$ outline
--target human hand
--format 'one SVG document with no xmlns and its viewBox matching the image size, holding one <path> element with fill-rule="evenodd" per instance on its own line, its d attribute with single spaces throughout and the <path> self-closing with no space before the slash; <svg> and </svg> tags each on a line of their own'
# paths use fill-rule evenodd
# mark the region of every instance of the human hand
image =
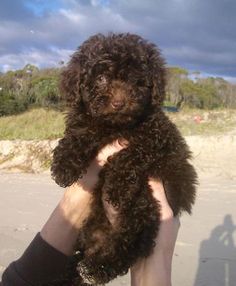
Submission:
<svg viewBox="0 0 236 286">
<path fill-rule="evenodd" d="M 79 184 L 78 185 L 82 186 L 83 190 L 85 191 L 92 192 L 98 180 L 98 175 L 100 171 L 107 161 L 108 158 L 118 152 L 124 148 L 128 146 L 128 142 L 123 139 L 121 140 L 116 140 L 110 144 L 106 145 L 105 147 L 100 150 L 97 156 L 91 163 L 86 173 L 83 177 L 82 179 L 78 180 L 79 181 L 75 183 L 75 185 Z"/>
<path fill-rule="evenodd" d="M 173 216 L 173 211 L 169 205 L 166 197 L 164 188 L 162 182 L 154 179 L 150 178 L 149 183 L 153 191 L 153 195 L 156 200 L 158 200 L 161 206 L 161 222 L 157 238 L 156 239 L 156 245 L 154 249 L 152 254 L 148 257 L 144 259 L 140 259 L 131 269 L 131 286 L 171 286 L 171 267 L 173 254 L 178 232 L 180 225 L 179 218 Z"/>
</svg>

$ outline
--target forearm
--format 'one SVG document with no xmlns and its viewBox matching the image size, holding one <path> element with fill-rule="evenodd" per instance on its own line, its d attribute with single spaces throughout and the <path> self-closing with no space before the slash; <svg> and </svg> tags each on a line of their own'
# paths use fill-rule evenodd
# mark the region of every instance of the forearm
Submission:
<svg viewBox="0 0 236 286">
<path fill-rule="evenodd" d="M 173 212 L 170 207 L 167 200 L 163 186 L 161 182 L 156 180 L 150 180 L 149 183 L 153 190 L 153 195 L 161 206 L 161 222 L 158 234 L 156 241 L 156 245 L 151 255 L 145 259 L 140 259 L 131 269 L 131 286 L 171 286 L 171 270 L 172 258 L 174 251 L 175 243 L 177 238 L 178 230 L 180 225 L 179 218 L 173 216 Z"/>
<path fill-rule="evenodd" d="M 171 272 L 166 265 L 166 260 L 161 253 L 155 260 L 151 259 L 150 258 L 147 262 L 135 265 L 133 269 L 131 271 L 131 286 L 171 286 Z"/>
<path fill-rule="evenodd" d="M 131 270 L 131 286 L 171 286 L 171 275 L 172 251 L 167 251 L 161 247 L 157 247 L 152 255 L 145 259 L 141 260 L 134 265 Z"/>
<path fill-rule="evenodd" d="M 91 198 L 91 194 L 84 189 L 81 184 L 74 184 L 67 189 L 62 199 L 51 215 L 46 223 L 43 227 L 40 233 L 43 239 L 52 246 L 64 254 L 69 256 L 73 254 L 73 249 L 76 241 L 78 229 L 80 228 L 84 220 L 88 216 L 90 209 L 89 207 Z"/>
<path fill-rule="evenodd" d="M 52 246 L 64 254 L 70 256 L 73 252 L 73 247 L 76 241 L 77 231 L 69 222 L 65 217 L 64 214 L 63 208 L 59 204 L 53 212 L 46 223 L 43 227 L 40 233 L 41 237 Z"/>
</svg>

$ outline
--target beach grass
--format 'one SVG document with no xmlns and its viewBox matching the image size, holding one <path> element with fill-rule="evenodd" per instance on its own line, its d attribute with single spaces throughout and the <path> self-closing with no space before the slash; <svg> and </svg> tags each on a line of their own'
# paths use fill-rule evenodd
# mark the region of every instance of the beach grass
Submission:
<svg viewBox="0 0 236 286">
<path fill-rule="evenodd" d="M 55 139 L 63 136 L 64 128 L 64 116 L 62 112 L 51 109 L 39 108 L 37 109 L 32 109 L 18 115 L 14 115 L 10 116 L 0 117 L 0 140 L 13 140 L 15 139 L 30 140 L 34 139 L 38 140 L 49 139 Z"/>
<path fill-rule="evenodd" d="M 12 140 L 16 139 L 27 140 L 33 140 L 54 139 L 62 137 L 65 128 L 63 112 L 51 109 L 40 108 L 36 108 L 17 115 L 0 117 L 0 140 Z M 184 136 L 191 135 L 216 135 L 232 133 L 232 134 L 236 134 L 236 110 L 224 109 L 211 111 L 194 109 L 185 109 L 175 113 L 167 113 L 168 117 L 176 124 Z"/>
</svg>

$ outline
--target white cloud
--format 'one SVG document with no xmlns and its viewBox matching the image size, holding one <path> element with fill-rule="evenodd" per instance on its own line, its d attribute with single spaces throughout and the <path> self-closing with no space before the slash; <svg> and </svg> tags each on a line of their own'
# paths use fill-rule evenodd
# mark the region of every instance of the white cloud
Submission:
<svg viewBox="0 0 236 286">
<path fill-rule="evenodd" d="M 60 14 L 66 18 L 74 24 L 81 24 L 87 20 L 87 17 L 84 15 L 71 11 L 73 10 L 68 10 L 62 9 L 60 10 Z"/>
<path fill-rule="evenodd" d="M 70 56 L 73 52 L 72 50 L 60 49 L 53 47 L 48 51 L 42 51 L 37 49 L 33 49 L 33 48 L 26 52 L 23 52 L 16 55 L 17 54 L 5 54 L 7 55 L 0 56 L 0 62 L 4 63 L 2 67 L 2 71 L 4 72 L 21 68 L 27 64 L 29 63 L 39 67 L 46 67 L 44 66 L 56 67 L 58 66 L 60 61 L 68 61 Z"/>
<path fill-rule="evenodd" d="M 236 77 L 224 76 L 224 78 L 225 80 L 230 82 L 234 84 L 236 84 Z"/>
<path fill-rule="evenodd" d="M 111 31 L 136 33 L 158 44 L 162 49 L 169 64 L 182 65 L 192 69 L 196 69 L 211 73 L 224 73 L 228 76 L 236 75 L 236 58 L 235 54 L 236 44 L 236 35 L 235 31 L 236 19 L 233 12 L 236 4 L 234 0 L 221 1 L 217 0 L 200 1 L 196 0 L 168 0 L 164 1 L 158 0 L 121 0 L 117 1 L 101 0 L 63 0 L 63 8 L 44 13 L 39 17 L 32 15 L 28 17 L 7 17 L 7 12 L 11 5 L 5 5 L 4 17 L 0 18 L 0 57 L 3 70 L 15 66 L 20 67 L 30 60 L 35 62 L 39 61 L 38 65 L 46 65 L 53 64 L 59 56 L 60 51 L 73 50 L 91 35 L 100 32 L 105 33 Z M 19 11 L 23 16 L 22 0 L 17 2 L 15 14 Z M 51 47 L 58 47 L 54 55 Z M 8 0 L 0 1 L 0 12 L 2 3 Z M 9 15 L 13 12 L 9 9 Z"/>
</svg>

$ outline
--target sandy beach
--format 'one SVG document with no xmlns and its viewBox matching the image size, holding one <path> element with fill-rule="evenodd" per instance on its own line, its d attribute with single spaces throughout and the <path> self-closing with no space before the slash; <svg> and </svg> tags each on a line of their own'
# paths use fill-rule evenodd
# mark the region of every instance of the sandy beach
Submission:
<svg viewBox="0 0 236 286">
<path fill-rule="evenodd" d="M 173 286 L 236 286 L 236 174 L 236 136 L 206 137 L 194 136 L 186 138 L 191 147 L 194 157 L 194 163 L 200 176 L 200 183 L 196 203 L 194 207 L 192 216 L 185 215 L 181 216 L 181 226 L 174 254 L 173 265 Z M 2 170 L 0 176 L 0 274 L 8 264 L 19 257 L 35 235 L 40 229 L 59 200 L 63 191 L 51 180 L 49 174 L 37 174 L 13 173 Z M 114 286 L 130 285 L 128 276 L 116 280 L 108 285 Z"/>
</svg>

